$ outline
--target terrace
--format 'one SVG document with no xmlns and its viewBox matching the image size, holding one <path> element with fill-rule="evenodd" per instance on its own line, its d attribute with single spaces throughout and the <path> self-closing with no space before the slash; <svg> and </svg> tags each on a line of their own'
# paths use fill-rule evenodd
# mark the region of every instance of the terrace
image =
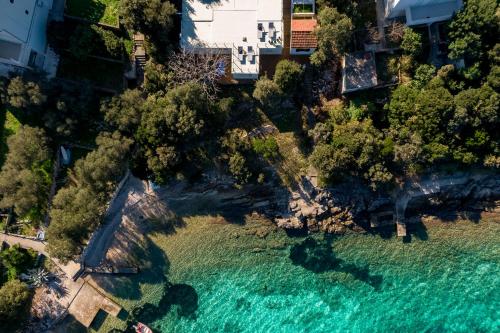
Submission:
<svg viewBox="0 0 500 333">
<path fill-rule="evenodd" d="M 184 0 L 182 8 L 181 39 L 181 46 L 196 53 L 209 53 L 214 52 L 231 55 L 231 74 L 236 79 L 258 79 L 261 54 L 281 54 L 283 47 L 283 13 L 282 0 L 234 0 L 220 1 Z"/>
</svg>

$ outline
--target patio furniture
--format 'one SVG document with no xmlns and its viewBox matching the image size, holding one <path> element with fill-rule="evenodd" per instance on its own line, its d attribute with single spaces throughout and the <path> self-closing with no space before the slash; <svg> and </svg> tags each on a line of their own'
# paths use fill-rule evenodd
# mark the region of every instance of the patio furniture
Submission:
<svg viewBox="0 0 500 333">
<path fill-rule="evenodd" d="M 244 51 L 242 46 L 238 46 L 238 60 L 241 62 L 245 61 L 244 60 Z"/>
<path fill-rule="evenodd" d="M 247 51 L 248 49 L 247 53 L 249 61 L 249 62 L 253 62 L 255 57 L 255 53 L 254 50 L 252 46 L 248 46 Z"/>
<path fill-rule="evenodd" d="M 258 23 L 257 32 L 257 36 L 259 40 L 262 40 L 264 37 L 264 29 L 262 23 Z"/>
<path fill-rule="evenodd" d="M 276 34 L 276 29 L 273 22 L 269 22 L 269 37 L 272 39 L 274 39 Z"/>
</svg>

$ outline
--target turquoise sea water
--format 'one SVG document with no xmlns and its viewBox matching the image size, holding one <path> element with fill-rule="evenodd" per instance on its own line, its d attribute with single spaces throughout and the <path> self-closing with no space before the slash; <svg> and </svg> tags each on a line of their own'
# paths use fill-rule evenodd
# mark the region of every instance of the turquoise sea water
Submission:
<svg viewBox="0 0 500 333">
<path fill-rule="evenodd" d="M 378 235 L 351 235 L 340 237 L 287 237 L 283 232 L 273 231 L 263 239 L 255 235 L 258 226 L 211 226 L 191 233 L 189 223 L 186 229 L 166 238 L 166 254 L 169 260 L 168 279 L 164 295 L 149 324 L 158 332 L 490 332 L 500 332 L 500 223 L 494 219 L 477 223 L 468 221 L 432 222 L 414 235 L 408 244 L 394 237 L 384 238 Z"/>
</svg>

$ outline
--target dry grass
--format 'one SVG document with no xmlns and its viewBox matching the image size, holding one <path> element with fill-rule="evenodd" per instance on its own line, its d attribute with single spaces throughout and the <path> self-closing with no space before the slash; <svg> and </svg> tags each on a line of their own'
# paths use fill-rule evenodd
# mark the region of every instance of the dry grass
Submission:
<svg viewBox="0 0 500 333">
<path fill-rule="evenodd" d="M 298 181 L 300 181 L 301 176 L 305 175 L 308 167 L 308 163 L 307 158 L 300 149 L 300 142 L 294 133 L 280 133 L 275 136 L 279 148 L 280 158 L 275 164 L 275 168 L 283 183 L 288 187 L 295 190 Z"/>
</svg>

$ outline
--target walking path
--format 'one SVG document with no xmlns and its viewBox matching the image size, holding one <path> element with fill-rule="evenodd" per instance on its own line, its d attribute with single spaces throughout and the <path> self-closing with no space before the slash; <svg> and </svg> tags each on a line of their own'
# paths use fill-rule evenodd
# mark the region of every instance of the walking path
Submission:
<svg viewBox="0 0 500 333">
<path fill-rule="evenodd" d="M 95 232 L 90 241 L 83 258 L 84 265 L 87 267 L 97 267 L 101 265 L 110 246 L 113 239 L 114 234 L 120 225 L 124 216 L 126 215 L 127 211 L 141 200 L 145 194 L 146 190 L 145 183 L 137 178 L 129 175 L 116 197 L 112 202 L 107 211 L 104 220 L 103 226 Z"/>
</svg>

